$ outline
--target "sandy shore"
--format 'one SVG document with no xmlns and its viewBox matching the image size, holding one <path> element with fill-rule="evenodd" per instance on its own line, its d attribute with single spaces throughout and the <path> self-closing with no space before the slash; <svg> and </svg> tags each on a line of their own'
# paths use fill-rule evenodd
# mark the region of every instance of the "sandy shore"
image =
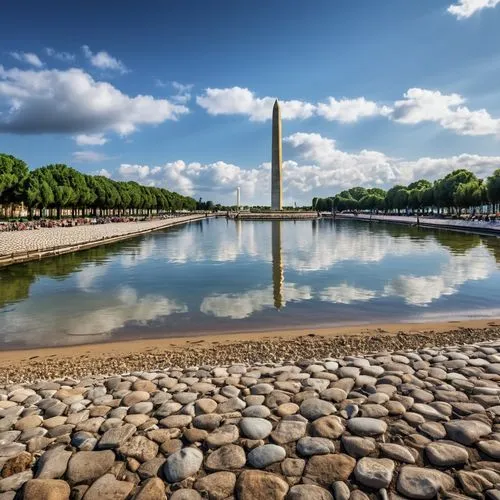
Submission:
<svg viewBox="0 0 500 500">
<path fill-rule="evenodd" d="M 225 363 L 225 344 L 206 357 L 198 351 L 195 363 L 184 367 L 171 365 L 163 369 L 124 371 L 111 377 L 78 375 L 31 383 L 0 384 L 0 500 L 52 500 L 167 500 L 355 500 L 500 498 L 500 341 L 482 341 L 485 337 L 498 335 L 498 326 L 480 329 L 464 328 L 450 331 L 404 334 L 377 332 L 363 348 L 376 351 L 358 355 L 357 336 L 291 337 L 276 344 L 283 348 L 296 342 L 295 362 L 271 361 L 276 355 L 289 356 L 270 348 L 261 354 L 266 363 L 246 362 L 248 341 L 237 344 L 236 363 Z M 344 339 L 337 350 L 346 349 L 346 356 L 315 357 L 338 339 Z M 273 340 L 255 342 L 269 348 Z M 440 347 L 425 347 L 443 342 L 451 344 Z"/>
<path fill-rule="evenodd" d="M 500 320 L 482 320 L 427 323 L 383 324 L 252 332 L 217 335 L 191 336 L 177 338 L 151 339 L 62 347 L 6 351 L 0 352 L 0 383 L 8 381 L 22 381 L 61 376 L 71 377 L 95 374 L 110 374 L 133 370 L 147 370 L 175 366 L 247 362 L 281 362 L 303 358 L 320 358 L 386 350 L 411 349 L 500 339 Z"/>
<path fill-rule="evenodd" d="M 158 220 L 136 222 L 113 223 L 98 225 L 87 225 L 65 228 L 60 227 L 54 228 L 42 228 L 37 230 L 13 232 L 0 232 L 0 257 L 22 252 L 46 251 L 55 247 L 72 246 L 112 239 L 113 238 L 126 236 L 170 226 L 196 219 L 204 218 L 204 215 L 197 214 Z"/>
</svg>

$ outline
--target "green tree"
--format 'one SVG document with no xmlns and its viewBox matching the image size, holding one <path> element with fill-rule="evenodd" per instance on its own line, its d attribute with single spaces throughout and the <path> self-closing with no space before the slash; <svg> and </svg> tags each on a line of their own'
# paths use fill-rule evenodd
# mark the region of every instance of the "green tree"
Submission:
<svg viewBox="0 0 500 500">
<path fill-rule="evenodd" d="M 486 184 L 487 188 L 487 192 L 489 200 L 494 206 L 500 204 L 500 169 L 497 169 L 487 180 Z"/>
</svg>

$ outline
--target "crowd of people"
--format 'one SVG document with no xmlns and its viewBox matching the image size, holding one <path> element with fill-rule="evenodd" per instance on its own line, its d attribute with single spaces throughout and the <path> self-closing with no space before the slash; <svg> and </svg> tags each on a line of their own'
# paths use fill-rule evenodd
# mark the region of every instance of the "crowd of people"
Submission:
<svg viewBox="0 0 500 500">
<path fill-rule="evenodd" d="M 99 217 L 74 218 L 52 219 L 45 219 L 31 220 L 23 219 L 14 221 L 0 222 L 0 232 L 13 231 L 36 230 L 42 228 L 67 227 L 72 227 L 86 225 L 92 225 L 112 223 L 131 222 L 145 221 L 155 219 L 162 219 L 170 216 L 165 215 L 159 216 L 121 216 Z"/>
</svg>

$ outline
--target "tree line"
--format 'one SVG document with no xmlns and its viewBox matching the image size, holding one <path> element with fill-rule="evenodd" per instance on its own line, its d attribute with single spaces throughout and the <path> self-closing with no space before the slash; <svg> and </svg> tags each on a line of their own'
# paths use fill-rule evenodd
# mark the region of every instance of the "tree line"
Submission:
<svg viewBox="0 0 500 500">
<path fill-rule="evenodd" d="M 490 213 L 500 209 L 500 169 L 496 170 L 491 176 L 484 180 L 479 178 L 471 171 L 464 169 L 458 169 L 433 182 L 423 179 L 412 183 L 407 186 L 397 185 L 386 191 L 379 188 L 371 188 L 355 187 L 341 192 L 333 196 L 324 198 L 315 197 L 312 201 L 313 209 L 320 211 L 330 211 L 359 210 L 400 212 L 410 210 L 415 212 L 428 213 L 434 212 L 441 213 L 445 211 L 449 214 L 459 213 L 464 209 L 472 210 L 481 207 L 486 207 Z"/>
<path fill-rule="evenodd" d="M 156 212 L 174 212 L 178 210 L 195 210 L 197 204 L 194 199 L 162 188 L 141 185 L 133 181 L 115 181 L 103 176 L 84 174 L 64 164 L 53 164 L 30 170 L 25 162 L 11 155 L 0 154 L 0 206 L 9 207 L 11 213 L 14 205 L 23 203 L 27 209 L 30 218 L 38 213 L 40 216 L 55 215 L 60 219 L 62 211 L 71 211 L 71 216 L 100 215 L 135 215 Z"/>
</svg>

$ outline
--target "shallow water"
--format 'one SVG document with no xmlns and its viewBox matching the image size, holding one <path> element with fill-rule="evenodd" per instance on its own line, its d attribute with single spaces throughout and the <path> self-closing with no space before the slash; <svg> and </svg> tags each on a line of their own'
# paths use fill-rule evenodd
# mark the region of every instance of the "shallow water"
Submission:
<svg viewBox="0 0 500 500">
<path fill-rule="evenodd" d="M 379 223 L 371 224 L 352 221 L 229 221 L 219 217 L 156 232 L 127 241 L 82 252 L 0 269 L 0 349 L 63 345 L 114 340 L 223 332 L 348 324 L 500 317 L 500 239 L 456 232 L 427 230 Z"/>
</svg>

